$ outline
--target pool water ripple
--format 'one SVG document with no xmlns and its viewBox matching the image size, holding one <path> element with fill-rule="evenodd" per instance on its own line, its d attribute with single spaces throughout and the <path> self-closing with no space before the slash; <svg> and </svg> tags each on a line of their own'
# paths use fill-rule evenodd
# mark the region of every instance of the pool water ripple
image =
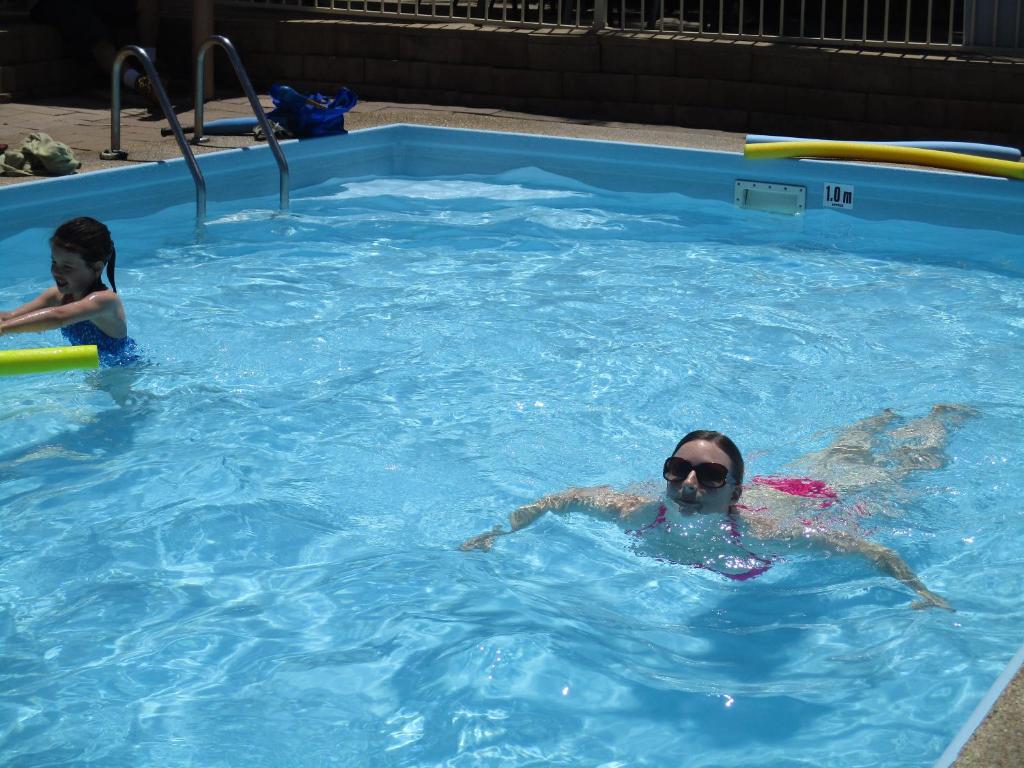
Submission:
<svg viewBox="0 0 1024 768">
<path fill-rule="evenodd" d="M 216 210 L 198 238 L 184 207 L 150 222 L 112 221 L 119 254 L 118 283 L 148 362 L 135 369 L 24 378 L 5 388 L 0 457 L 0 707 L 0 750 L 21 765 L 321 765 L 750 765 L 931 765 L 1014 649 L 1020 619 L 1019 455 L 1024 348 L 1019 332 L 1024 285 L 1006 272 L 1021 244 L 1011 236 L 973 231 L 966 242 L 939 226 L 896 221 L 857 225 L 833 212 L 787 220 L 669 194 L 619 195 L 528 168 L 495 177 L 355 179 L 296 192 L 289 215 L 267 214 L 262 200 L 238 211 Z M 883 498 L 857 498 L 871 514 L 837 521 L 897 549 L 959 612 L 911 612 L 907 590 L 861 561 L 780 543 L 769 547 L 781 560 L 758 580 L 739 583 L 668 561 L 612 524 L 577 514 L 546 517 L 484 554 L 456 551 L 461 540 L 505 520 L 513 507 L 570 485 L 657 483 L 657 466 L 683 430 L 709 424 L 735 436 L 756 474 L 776 472 L 805 451 L 822 448 L 842 425 L 888 406 L 909 419 L 937 402 L 967 402 L 981 412 L 951 438 L 949 465 Z M 36 271 L 12 259 L 0 305 L 16 305 L 46 283 L 45 233 L 33 230 L 3 244 L 4 251 L 39 254 Z"/>
</svg>

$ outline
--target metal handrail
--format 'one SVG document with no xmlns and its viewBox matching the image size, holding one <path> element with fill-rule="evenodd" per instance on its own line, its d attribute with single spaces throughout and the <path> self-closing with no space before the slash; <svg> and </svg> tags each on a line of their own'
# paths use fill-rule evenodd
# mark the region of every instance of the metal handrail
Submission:
<svg viewBox="0 0 1024 768">
<path fill-rule="evenodd" d="M 102 160 L 126 160 L 129 154 L 120 148 L 121 79 L 120 74 L 123 62 L 130 56 L 134 57 L 140 62 L 154 89 L 160 106 L 169 123 L 179 147 L 192 175 L 196 188 L 196 211 L 197 219 L 202 220 L 206 213 L 206 183 L 191 148 L 186 139 L 183 131 L 152 61 L 148 55 L 141 47 L 134 45 L 127 45 L 119 51 L 113 63 L 111 79 L 111 147 L 99 154 Z"/>
<path fill-rule="evenodd" d="M 205 58 L 207 50 L 214 46 L 220 46 L 227 54 L 242 87 L 258 120 L 279 168 L 279 181 L 280 209 L 284 211 L 289 209 L 289 170 L 287 162 L 268 119 L 251 84 L 245 69 L 232 43 L 225 36 L 213 35 L 206 39 L 199 48 L 197 53 L 194 110 L 194 132 L 192 142 L 197 143 L 203 140 L 205 71 Z"/>
</svg>

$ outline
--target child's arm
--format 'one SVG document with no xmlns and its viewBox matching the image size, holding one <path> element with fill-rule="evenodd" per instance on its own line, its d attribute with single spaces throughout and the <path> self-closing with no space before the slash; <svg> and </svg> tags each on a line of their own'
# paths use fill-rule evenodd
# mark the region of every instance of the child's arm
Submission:
<svg viewBox="0 0 1024 768">
<path fill-rule="evenodd" d="M 56 287 L 52 286 L 44 291 L 34 299 L 10 311 L 0 311 L 0 322 L 6 321 L 42 309 L 58 305 L 60 298 L 60 293 Z"/>
<path fill-rule="evenodd" d="M 477 549 L 486 551 L 491 548 L 496 537 L 509 534 L 525 528 L 550 511 L 555 512 L 563 512 L 571 505 L 578 505 L 582 510 L 594 516 L 624 518 L 628 517 L 647 504 L 651 503 L 650 499 L 632 494 L 626 494 L 615 491 L 609 486 L 584 488 L 571 488 L 564 491 L 546 496 L 535 502 L 515 509 L 509 516 L 510 530 L 506 532 L 499 524 L 490 531 L 472 537 L 459 546 L 462 551 Z"/>
<path fill-rule="evenodd" d="M 56 329 L 77 322 L 94 319 L 114 312 L 119 303 L 117 296 L 107 291 L 91 293 L 81 300 L 62 305 L 51 305 L 21 313 L 22 307 L 15 311 L 9 319 L 0 320 L 0 335 L 14 333 L 37 332 Z M 48 290 L 35 300 L 24 306 L 29 306 L 47 297 Z"/>
</svg>

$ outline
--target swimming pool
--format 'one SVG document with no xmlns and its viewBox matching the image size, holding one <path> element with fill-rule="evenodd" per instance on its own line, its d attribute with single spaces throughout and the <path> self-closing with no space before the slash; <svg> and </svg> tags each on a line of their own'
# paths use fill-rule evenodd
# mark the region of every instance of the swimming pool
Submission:
<svg viewBox="0 0 1024 768">
<path fill-rule="evenodd" d="M 79 212 L 108 218 L 119 250 L 118 283 L 150 363 L 140 368 L 6 380 L 0 477 L 0 626 L 3 753 L 24 764 L 195 765 L 591 765 L 931 765 L 1017 648 L 1022 617 L 1018 511 L 1022 342 L 1021 224 L 994 201 L 1021 202 L 1017 186 L 991 180 L 808 163 L 747 166 L 730 156 L 399 127 L 288 148 L 298 179 L 290 215 L 273 215 L 275 182 L 256 151 L 210 161 L 211 220 L 197 235 L 187 199 L 188 175 L 174 164 L 144 170 L 115 192 L 116 176 L 26 189 L 10 209 L 34 228 L 2 240 L 2 306 L 22 301 L 46 280 L 45 240 L 57 188 Z M 755 472 L 770 473 L 849 422 L 889 405 L 908 418 L 944 401 L 966 402 L 981 412 L 952 437 L 946 468 L 916 476 L 865 523 L 873 538 L 896 548 L 957 613 L 910 611 L 908 592 L 855 559 L 788 552 L 769 574 L 744 584 L 648 557 L 614 526 L 580 516 L 546 518 L 485 554 L 456 552 L 458 542 L 503 520 L 512 507 L 572 484 L 649 482 L 682 431 L 707 424 L 735 436 Z M 733 180 L 749 177 L 808 186 L 809 213 L 789 218 L 733 207 Z M 856 208 L 831 212 L 813 204 L 825 179 L 856 188 Z M 228 199 L 240 187 L 266 197 Z"/>
</svg>

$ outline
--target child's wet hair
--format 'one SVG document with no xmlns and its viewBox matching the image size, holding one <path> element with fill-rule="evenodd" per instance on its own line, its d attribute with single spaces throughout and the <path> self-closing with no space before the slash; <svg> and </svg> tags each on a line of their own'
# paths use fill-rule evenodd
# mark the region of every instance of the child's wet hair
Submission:
<svg viewBox="0 0 1024 768">
<path fill-rule="evenodd" d="M 101 222 L 90 217 L 77 217 L 61 224 L 50 239 L 50 244 L 80 255 L 88 263 L 93 264 L 99 262 L 106 266 L 106 273 L 112 291 L 116 293 L 115 274 L 116 251 L 108 228 Z"/>
<path fill-rule="evenodd" d="M 737 485 L 742 485 L 744 474 L 744 462 L 741 452 L 732 440 L 722 433 L 711 430 L 696 430 L 689 433 L 682 438 L 674 449 L 673 454 L 682 446 L 692 441 L 701 440 L 709 442 L 720 448 L 733 462 L 733 472 Z"/>
</svg>

